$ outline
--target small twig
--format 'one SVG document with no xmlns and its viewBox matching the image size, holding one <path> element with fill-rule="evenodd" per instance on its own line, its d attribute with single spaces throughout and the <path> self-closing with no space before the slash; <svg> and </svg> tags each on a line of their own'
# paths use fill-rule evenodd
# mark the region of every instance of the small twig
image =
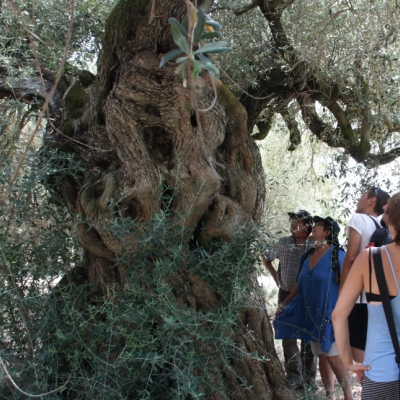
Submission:
<svg viewBox="0 0 400 400">
<path fill-rule="evenodd" d="M 102 149 L 93 147 L 77 140 L 70 137 L 61 132 L 57 127 L 55 127 L 51 121 L 50 117 L 48 120 L 48 122 L 53 129 L 59 134 L 66 138 L 67 139 L 77 143 L 81 145 L 96 151 L 103 152 L 109 152 L 115 150 L 113 149 L 104 150 Z"/>
<path fill-rule="evenodd" d="M 31 3 L 31 16 L 32 24 L 35 25 L 36 25 L 35 10 L 34 4 L 34 0 L 32 0 Z"/>
<path fill-rule="evenodd" d="M 200 113 L 196 96 L 194 78 L 191 69 L 192 64 L 189 59 L 189 61 L 187 64 L 187 70 L 188 78 L 190 85 L 190 95 L 193 108 L 195 112 L 197 124 L 197 135 L 200 142 L 203 159 L 211 166 L 212 164 L 210 155 L 205 144 L 204 135 L 200 117 Z M 186 0 L 187 11 L 188 19 L 188 40 L 190 52 L 192 52 L 193 48 L 193 42 L 192 31 L 194 27 L 191 15 L 191 4 L 190 0 Z"/>
<path fill-rule="evenodd" d="M 210 10 L 209 13 L 212 13 L 218 11 L 233 11 L 232 7 L 220 6 L 219 7 L 215 7 Z"/>
<path fill-rule="evenodd" d="M 32 359 L 34 355 L 33 348 L 33 342 L 30 333 L 30 327 L 33 326 L 32 322 L 22 300 L 23 298 L 20 288 L 18 288 L 13 278 L 12 274 L 8 265 L 7 265 L 5 256 L 1 248 L 0 250 L 3 258 L 5 262 L 3 265 L 0 265 L 0 276 L 5 276 L 6 280 L 11 287 L 15 291 L 18 301 L 18 309 L 25 326 L 28 339 L 27 355 Z"/>
<path fill-rule="evenodd" d="M 40 397 L 49 395 L 57 392 L 64 388 L 68 383 L 72 375 L 72 372 L 70 375 L 67 380 L 63 385 L 56 389 L 48 392 L 37 395 L 34 395 L 26 392 L 21 389 L 15 382 L 9 373 L 5 364 L 1 356 L 0 357 L 0 362 L 4 372 L 14 388 L 24 395 L 33 398 L 40 398 Z"/>
<path fill-rule="evenodd" d="M 74 8 L 75 4 L 74 0 L 71 0 L 71 15 L 63 57 L 59 68 L 58 73 L 53 86 L 50 92 L 46 97 L 42 110 L 37 122 L 36 127 L 30 138 L 28 142 L 25 150 L 17 167 L 5 192 L 3 196 L 3 202 L 5 202 L 6 198 L 12 189 L 15 182 L 29 151 L 35 137 L 42 122 L 43 118 L 47 111 L 48 106 L 50 102 L 53 97 L 59 82 L 61 78 L 62 72 L 67 58 L 69 46 L 71 38 L 74 19 Z"/>
<path fill-rule="evenodd" d="M 242 15 L 257 7 L 256 1 L 254 1 L 250 3 L 239 9 L 235 10 L 233 10 L 234 15 L 237 16 L 237 17 Z"/>
<path fill-rule="evenodd" d="M 150 13 L 149 22 L 148 20 L 148 25 L 149 25 L 153 22 L 155 18 L 162 18 L 162 15 L 155 15 L 155 1 L 157 0 L 152 0 L 152 5 Z"/>
<path fill-rule="evenodd" d="M 222 72 L 235 86 L 239 88 L 241 92 L 242 92 L 251 98 L 258 100 L 262 100 L 267 99 L 271 97 L 273 97 L 273 95 L 269 95 L 264 97 L 257 97 L 252 95 L 247 92 L 236 82 L 231 78 L 228 74 L 220 65 L 212 55 L 209 55 L 209 56 Z"/>
<path fill-rule="evenodd" d="M 150 15 L 148 23 L 149 26 L 153 21 L 155 17 L 154 13 L 155 5 L 155 1 L 157 0 L 152 0 L 152 4 L 151 8 Z"/>
<path fill-rule="evenodd" d="M 18 15 L 20 19 L 20 22 L 23 28 L 28 34 L 33 36 L 34 37 L 40 42 L 43 44 L 47 45 L 54 44 L 51 42 L 46 42 L 44 41 L 29 29 L 23 21 L 23 18 L 20 12 L 17 4 L 12 0 L 8 0 L 8 1 L 14 8 Z M 33 16 L 33 9 L 32 11 L 32 18 Z M 35 25 L 35 22 L 32 23 Z M 33 3 L 32 6 L 33 8 Z"/>
<path fill-rule="evenodd" d="M 72 80 L 71 84 L 68 87 L 65 91 L 62 98 L 62 101 L 64 101 L 66 97 L 75 84 L 77 80 L 77 79 L 76 75 Z"/>
<path fill-rule="evenodd" d="M 228 11 L 232 12 L 235 16 L 240 16 L 257 7 L 256 1 L 252 1 L 252 2 L 240 8 L 235 9 L 235 8 L 223 6 L 214 7 L 214 8 L 210 10 L 210 13 L 213 13 L 217 11 Z"/>
<path fill-rule="evenodd" d="M 200 112 L 206 112 L 212 109 L 214 106 L 216 102 L 218 97 L 216 88 L 215 83 L 215 77 L 210 75 L 212 83 L 214 94 L 214 98 L 211 104 L 208 108 L 204 109 L 199 109 Z"/>
</svg>

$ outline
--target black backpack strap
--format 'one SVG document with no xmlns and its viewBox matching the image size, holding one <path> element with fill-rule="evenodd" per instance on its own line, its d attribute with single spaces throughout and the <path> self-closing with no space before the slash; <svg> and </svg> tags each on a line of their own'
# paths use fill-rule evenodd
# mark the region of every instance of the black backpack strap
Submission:
<svg viewBox="0 0 400 400">
<path fill-rule="evenodd" d="M 399 368 L 399 396 L 400 394 L 400 347 L 398 338 L 394 319 L 387 285 L 383 268 L 381 253 L 381 248 L 370 248 L 369 250 L 373 255 L 374 265 L 376 277 L 385 314 L 390 334 L 393 344 L 396 356 L 395 359 L 397 364 Z M 396 279 L 395 275 L 393 279 Z"/>
<path fill-rule="evenodd" d="M 376 227 L 376 229 L 382 228 L 382 227 L 373 217 L 369 216 L 374 223 Z"/>
<path fill-rule="evenodd" d="M 332 250 L 332 269 L 335 273 L 336 281 L 338 284 L 340 281 L 340 277 L 339 258 L 338 256 L 339 248 L 338 246 L 334 246 Z"/>
</svg>

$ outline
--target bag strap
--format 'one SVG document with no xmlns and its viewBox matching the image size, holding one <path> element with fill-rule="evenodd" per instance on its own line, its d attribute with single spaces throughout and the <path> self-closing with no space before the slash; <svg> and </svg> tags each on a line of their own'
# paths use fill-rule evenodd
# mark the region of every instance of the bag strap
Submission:
<svg viewBox="0 0 400 400">
<path fill-rule="evenodd" d="M 335 273 L 336 281 L 338 284 L 340 281 L 340 277 L 339 258 L 338 256 L 339 248 L 340 247 L 334 246 L 332 250 L 332 269 Z"/>
<path fill-rule="evenodd" d="M 374 223 L 376 227 L 376 229 L 382 228 L 382 226 L 372 217 L 368 215 Z"/>
<path fill-rule="evenodd" d="M 371 251 L 373 255 L 375 273 L 384 310 L 390 334 L 396 355 L 395 360 L 399 368 L 399 396 L 400 394 L 400 347 L 398 338 L 394 319 L 387 285 L 383 268 L 381 252 L 381 248 L 369 248 L 369 263 L 371 263 Z"/>
</svg>

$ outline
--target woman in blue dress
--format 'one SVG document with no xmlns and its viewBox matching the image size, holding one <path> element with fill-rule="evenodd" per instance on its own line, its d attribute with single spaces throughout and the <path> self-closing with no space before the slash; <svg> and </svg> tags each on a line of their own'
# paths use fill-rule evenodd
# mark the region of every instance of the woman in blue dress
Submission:
<svg viewBox="0 0 400 400">
<path fill-rule="evenodd" d="M 343 389 L 345 400 L 353 400 L 349 375 L 340 359 L 335 342 L 331 315 L 338 298 L 340 271 L 345 254 L 343 250 L 339 249 L 338 234 L 340 230 L 339 225 L 331 217 L 323 218 L 317 216 L 313 218 L 314 224 L 310 238 L 315 241 L 315 247 L 311 253 L 306 253 L 300 263 L 297 288 L 283 306 L 285 310 L 274 320 L 275 335 L 277 339 L 297 338 L 311 343 L 313 353 L 319 357 L 320 373 L 328 398 L 333 398 L 334 386 L 333 372 Z"/>
</svg>

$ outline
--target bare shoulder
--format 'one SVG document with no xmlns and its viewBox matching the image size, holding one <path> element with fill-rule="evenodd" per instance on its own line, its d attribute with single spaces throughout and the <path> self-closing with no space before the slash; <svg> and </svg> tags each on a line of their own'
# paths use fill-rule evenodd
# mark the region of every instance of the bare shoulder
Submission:
<svg viewBox="0 0 400 400">
<path fill-rule="evenodd" d="M 354 268 L 362 271 L 368 268 L 369 259 L 370 255 L 369 249 L 364 249 L 359 253 L 354 262 L 353 267 Z"/>
<path fill-rule="evenodd" d="M 369 259 L 369 249 L 365 249 L 361 251 L 357 257 L 356 261 L 358 260 L 360 261 L 364 261 Z"/>
</svg>

